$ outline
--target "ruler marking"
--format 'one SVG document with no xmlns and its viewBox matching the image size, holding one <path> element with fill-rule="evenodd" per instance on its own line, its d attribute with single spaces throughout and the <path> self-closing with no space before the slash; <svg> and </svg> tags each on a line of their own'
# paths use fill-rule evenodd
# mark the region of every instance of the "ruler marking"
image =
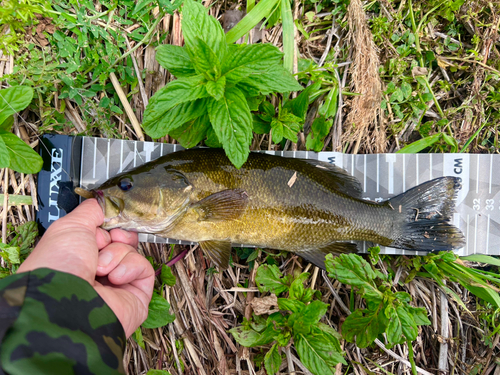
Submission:
<svg viewBox="0 0 500 375">
<path fill-rule="evenodd" d="M 476 185 L 476 194 L 478 194 L 479 190 L 479 167 L 480 159 L 479 155 L 476 155 L 477 161 L 477 168 Z"/>
<path fill-rule="evenodd" d="M 469 214 L 467 214 L 466 219 L 466 237 L 467 241 L 466 246 L 466 254 L 469 255 Z"/>
<path fill-rule="evenodd" d="M 491 194 L 492 182 L 492 174 L 493 158 L 493 154 L 490 154 L 490 165 L 489 182 L 489 194 Z"/>
<path fill-rule="evenodd" d="M 379 183 L 379 154 L 377 154 L 377 172 L 376 176 L 377 184 L 377 193 L 378 193 L 380 189 L 378 188 L 380 188 Z"/>
<path fill-rule="evenodd" d="M 160 151 L 161 156 L 165 155 L 163 153 L 163 147 L 164 143 L 162 141 Z"/>
<path fill-rule="evenodd" d="M 406 190 L 406 175 L 405 170 L 406 172 L 405 163 L 405 154 L 403 154 L 403 169 L 402 167 L 403 171 L 403 192 L 407 191 Z"/>
<path fill-rule="evenodd" d="M 416 186 L 420 185 L 419 184 L 419 158 L 418 154 L 415 154 L 416 158 Z"/>
<path fill-rule="evenodd" d="M 429 154 L 429 176 L 431 181 L 433 179 L 432 168 L 433 167 L 432 160 L 432 154 Z"/>
<path fill-rule="evenodd" d="M 82 163 L 80 170 L 80 182 L 79 180 L 80 186 L 82 186 L 83 176 L 83 165 L 84 157 L 83 159 L 84 148 L 85 138 L 87 137 L 83 137 L 82 143 L 81 154 L 81 165 Z M 81 204 L 81 198 L 79 195 L 79 201 Z"/>
<path fill-rule="evenodd" d="M 354 159 L 355 155 L 353 154 L 351 154 L 351 174 L 354 178 Z"/>
<path fill-rule="evenodd" d="M 364 189 L 363 187 L 365 194 L 366 192 L 366 164 L 367 154 L 364 154 L 364 166 L 363 170 L 364 176 Z"/>
<path fill-rule="evenodd" d="M 177 146 L 177 144 L 174 144 L 174 152 L 176 152 Z M 180 243 L 180 242 L 179 241 L 179 243 Z"/>
<path fill-rule="evenodd" d="M 488 214 L 487 217 L 487 224 L 486 241 L 486 254 L 490 253 L 489 252 L 489 244 L 490 226 L 490 214 Z"/>
<path fill-rule="evenodd" d="M 106 175 L 106 179 L 109 179 L 109 170 L 110 154 L 110 139 L 108 139 L 107 146 L 107 162 Z"/>
<path fill-rule="evenodd" d="M 95 179 L 96 165 L 96 161 L 97 145 L 97 138 L 95 138 L 94 141 L 94 151 L 93 168 L 93 179 Z"/>
<path fill-rule="evenodd" d="M 121 142 L 120 151 L 120 166 L 119 173 L 122 173 L 123 169 L 123 147 L 124 141 L 123 139 L 119 142 Z"/>
<path fill-rule="evenodd" d="M 475 218 L 474 239 L 474 254 L 478 253 L 477 252 L 477 224 L 478 214 L 475 214 Z"/>
<path fill-rule="evenodd" d="M 136 162 L 137 148 L 137 144 L 138 143 L 134 142 L 134 169 L 136 166 Z"/>
</svg>

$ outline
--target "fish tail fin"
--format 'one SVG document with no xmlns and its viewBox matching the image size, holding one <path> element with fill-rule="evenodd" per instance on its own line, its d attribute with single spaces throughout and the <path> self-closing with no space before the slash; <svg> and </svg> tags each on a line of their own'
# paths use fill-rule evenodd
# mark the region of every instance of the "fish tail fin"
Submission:
<svg viewBox="0 0 500 375">
<path fill-rule="evenodd" d="M 401 224 L 393 237 L 393 241 L 389 246 L 402 249 L 421 251 L 444 251 L 457 249 L 463 247 L 465 243 L 464 236 L 460 229 L 449 223 L 455 210 L 455 201 L 461 186 L 459 178 L 451 177 L 442 177 L 421 184 L 389 200 L 388 204 L 398 213 L 401 219 Z"/>
</svg>

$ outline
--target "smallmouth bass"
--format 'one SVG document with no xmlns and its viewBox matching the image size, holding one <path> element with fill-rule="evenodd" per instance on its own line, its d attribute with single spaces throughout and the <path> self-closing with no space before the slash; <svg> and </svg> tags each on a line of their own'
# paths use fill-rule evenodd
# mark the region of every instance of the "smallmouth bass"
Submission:
<svg viewBox="0 0 500 375">
<path fill-rule="evenodd" d="M 424 183 L 388 200 L 379 203 L 361 199 L 361 184 L 341 168 L 320 161 L 280 157 L 261 153 L 250 153 L 248 160 L 240 169 L 236 169 L 220 149 L 190 149 L 169 154 L 111 179 L 92 191 L 104 211 L 105 221 L 103 228 L 110 229 L 119 227 L 131 231 L 144 232 L 179 240 L 198 242 L 206 255 L 221 268 L 227 268 L 232 242 L 290 251 L 324 269 L 324 256 L 329 253 L 337 254 L 357 251 L 356 244 L 347 241 L 369 241 L 382 245 L 403 249 L 425 251 L 451 250 L 461 248 L 465 243 L 463 233 L 449 222 L 455 207 L 454 201 L 460 186 L 459 179 L 452 177 L 442 177 Z"/>
</svg>

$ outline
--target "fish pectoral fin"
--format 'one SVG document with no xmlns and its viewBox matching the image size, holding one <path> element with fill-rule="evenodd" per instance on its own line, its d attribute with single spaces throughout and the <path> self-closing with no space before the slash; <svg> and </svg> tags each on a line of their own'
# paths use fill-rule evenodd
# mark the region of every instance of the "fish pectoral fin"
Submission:
<svg viewBox="0 0 500 375">
<path fill-rule="evenodd" d="M 204 252 L 219 268 L 223 270 L 228 268 L 230 254 L 232 246 L 230 242 L 222 241 L 210 240 L 212 241 L 203 241 L 198 243 Z"/>
<path fill-rule="evenodd" d="M 325 257 L 327 254 L 340 255 L 340 254 L 357 252 L 358 250 L 356 243 L 344 242 L 334 242 L 323 247 L 317 249 L 298 251 L 295 253 L 300 256 L 309 262 L 314 264 L 320 268 L 325 269 Z"/>
<path fill-rule="evenodd" d="M 228 190 L 224 190 L 213 194 L 205 198 L 194 204 L 192 207 L 199 215 L 199 220 L 219 221 L 228 220 L 233 220 L 239 218 L 242 214 L 248 202 L 248 195 L 243 189 L 230 189 Z"/>
</svg>

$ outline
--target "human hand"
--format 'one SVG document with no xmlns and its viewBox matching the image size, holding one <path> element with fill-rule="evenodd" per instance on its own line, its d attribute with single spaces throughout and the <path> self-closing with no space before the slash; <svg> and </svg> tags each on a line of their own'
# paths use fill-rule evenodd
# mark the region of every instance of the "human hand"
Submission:
<svg viewBox="0 0 500 375">
<path fill-rule="evenodd" d="M 119 229 L 114 229 L 108 232 L 99 227 L 103 222 L 104 218 L 102 210 L 95 199 L 88 199 L 67 215 L 53 223 L 48 229 L 38 244 L 30 255 L 19 268 L 17 272 L 25 272 L 40 268 L 48 268 L 73 274 L 89 282 L 113 311 L 123 326 L 126 335 L 128 338 L 147 317 L 148 313 L 148 307 L 153 291 L 155 272 L 149 261 L 137 253 L 138 238 L 136 233 L 129 232 Z"/>
</svg>

